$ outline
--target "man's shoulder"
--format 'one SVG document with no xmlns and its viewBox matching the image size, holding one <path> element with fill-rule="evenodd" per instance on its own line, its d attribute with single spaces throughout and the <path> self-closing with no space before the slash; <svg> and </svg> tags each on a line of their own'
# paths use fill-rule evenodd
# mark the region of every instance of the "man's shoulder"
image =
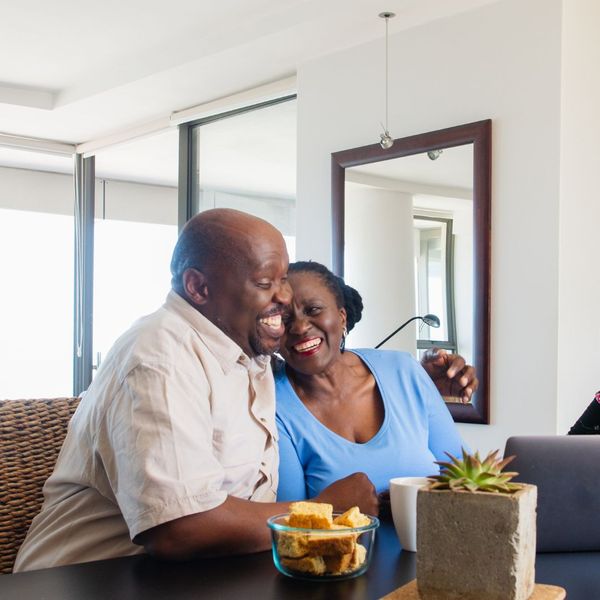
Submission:
<svg viewBox="0 0 600 600">
<path fill-rule="evenodd" d="M 179 314 L 163 306 L 156 311 L 148 315 L 142 317 L 133 323 L 130 329 L 137 343 L 142 344 L 150 340 L 154 339 L 155 343 L 159 345 L 169 341 L 180 342 L 194 333 L 194 329 L 190 323 Z"/>
<path fill-rule="evenodd" d="M 117 373 L 120 380 L 124 379 L 134 368 L 144 364 L 159 364 L 166 368 L 184 360 L 194 342 L 198 337 L 189 323 L 179 315 L 162 307 L 156 311 L 137 320 L 116 340 L 106 358 L 106 362 L 110 362 Z"/>
</svg>

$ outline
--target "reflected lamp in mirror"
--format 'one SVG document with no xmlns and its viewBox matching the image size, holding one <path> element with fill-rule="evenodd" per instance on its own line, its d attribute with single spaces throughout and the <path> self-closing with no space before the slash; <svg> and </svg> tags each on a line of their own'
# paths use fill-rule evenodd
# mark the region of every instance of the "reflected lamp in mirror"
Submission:
<svg viewBox="0 0 600 600">
<path fill-rule="evenodd" d="M 396 139 L 392 147 L 384 150 L 378 143 L 332 153 L 332 247 L 333 271 L 361 293 L 365 307 L 361 321 L 351 332 L 352 346 L 372 347 L 397 326 L 396 315 L 436 315 L 441 325 L 436 328 L 422 322 L 419 327 L 407 326 L 390 340 L 384 339 L 387 348 L 410 352 L 418 360 L 425 351 L 435 347 L 460 355 L 475 368 L 481 385 L 466 405 L 447 399 L 447 406 L 455 421 L 473 423 L 489 423 L 489 363 L 491 211 L 491 120 L 486 120 Z"/>
<path fill-rule="evenodd" d="M 430 327 L 439 328 L 440 326 L 440 320 L 436 315 L 432 314 L 427 314 L 423 316 L 416 316 L 412 317 L 406 321 L 375 346 L 376 349 L 379 348 L 390 339 L 399 332 L 407 325 L 411 322 L 415 320 L 422 320 L 424 324 Z"/>
</svg>

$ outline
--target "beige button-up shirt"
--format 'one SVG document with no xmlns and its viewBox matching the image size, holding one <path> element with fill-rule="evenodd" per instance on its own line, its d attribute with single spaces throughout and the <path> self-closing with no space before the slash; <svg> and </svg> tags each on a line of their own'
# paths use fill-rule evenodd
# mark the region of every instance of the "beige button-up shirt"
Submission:
<svg viewBox="0 0 600 600">
<path fill-rule="evenodd" d="M 15 572 L 144 552 L 131 541 L 137 534 L 170 520 L 211 509 L 223 503 L 228 495 L 259 501 L 274 501 L 276 496 L 278 461 L 274 384 L 268 357 L 249 359 L 233 341 L 173 291 L 161 309 L 135 323 L 113 346 L 75 413 L 53 474 L 44 486 L 45 501 L 40 514 L 36 516 L 16 559 Z"/>
</svg>

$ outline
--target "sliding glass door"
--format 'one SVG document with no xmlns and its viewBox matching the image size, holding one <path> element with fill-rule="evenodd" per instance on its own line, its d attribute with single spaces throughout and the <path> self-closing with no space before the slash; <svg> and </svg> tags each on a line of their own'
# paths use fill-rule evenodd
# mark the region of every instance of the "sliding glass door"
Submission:
<svg viewBox="0 0 600 600">
<path fill-rule="evenodd" d="M 190 140 L 189 173 L 189 197 L 194 210 L 199 212 L 210 208 L 225 207 L 245 211 L 267 220 L 280 230 L 286 239 L 290 261 L 295 259 L 296 142 L 296 98 L 287 98 L 212 117 L 194 124 L 189 129 Z"/>
</svg>

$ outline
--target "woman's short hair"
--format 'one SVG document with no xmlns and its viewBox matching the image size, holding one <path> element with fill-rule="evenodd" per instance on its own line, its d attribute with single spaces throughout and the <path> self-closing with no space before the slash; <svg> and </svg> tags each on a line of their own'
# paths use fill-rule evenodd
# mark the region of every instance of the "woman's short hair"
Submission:
<svg viewBox="0 0 600 600">
<path fill-rule="evenodd" d="M 358 291 L 352 287 L 346 284 L 342 278 L 337 276 L 333 273 L 324 265 L 320 263 L 312 261 L 297 261 L 289 265 L 288 273 L 292 273 L 305 272 L 312 273 L 318 276 L 335 297 L 338 308 L 345 308 L 347 317 L 347 330 L 351 331 L 357 322 L 359 322 L 362 316 L 363 306 L 362 298 Z"/>
</svg>

